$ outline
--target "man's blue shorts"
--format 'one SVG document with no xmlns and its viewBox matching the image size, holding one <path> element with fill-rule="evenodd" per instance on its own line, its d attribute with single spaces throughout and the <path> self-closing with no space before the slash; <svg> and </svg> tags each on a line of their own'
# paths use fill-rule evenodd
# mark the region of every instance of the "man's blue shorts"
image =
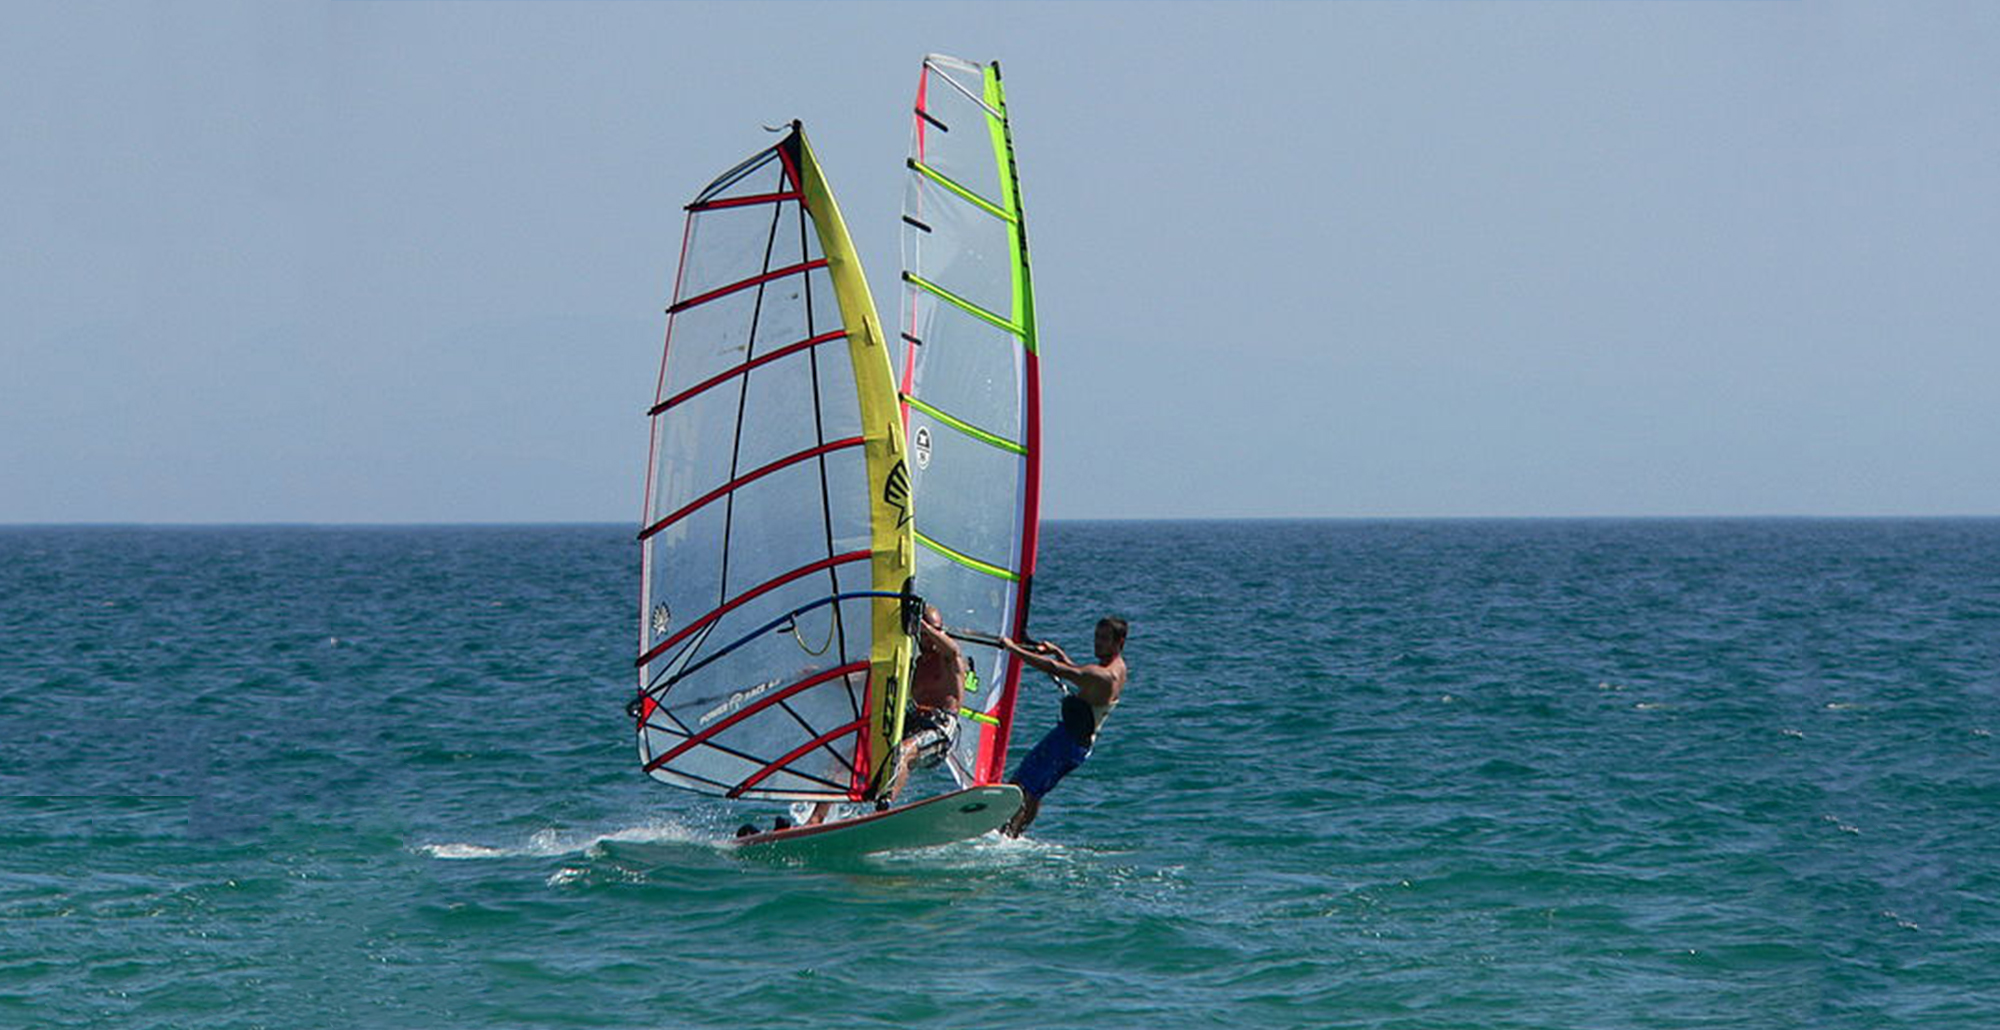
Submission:
<svg viewBox="0 0 2000 1030">
<path fill-rule="evenodd" d="M 1054 788 L 1065 776 L 1083 763 L 1089 757 L 1090 749 L 1078 744 L 1068 729 L 1060 723 L 1050 730 L 1017 767 L 1012 780 L 1028 795 L 1039 798 Z"/>
</svg>

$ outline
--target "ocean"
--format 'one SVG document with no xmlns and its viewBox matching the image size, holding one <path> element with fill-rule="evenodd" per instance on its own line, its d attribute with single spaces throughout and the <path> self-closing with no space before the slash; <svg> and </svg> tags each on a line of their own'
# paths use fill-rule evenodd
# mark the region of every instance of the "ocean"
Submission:
<svg viewBox="0 0 2000 1030">
<path fill-rule="evenodd" d="M 1132 679 L 1091 760 L 1052 794 L 1030 836 L 815 866 L 744 860 L 717 845 L 740 822 L 778 811 L 677 793 L 640 774 L 626 714 L 637 629 L 636 550 L 631 527 L 0 527 L 0 1026 L 150 1028 L 986 1027 L 1721 1028 L 1992 1028 L 2000 1016 L 2000 519 L 1056 522 L 1046 526 L 1033 627 L 1082 655 L 1100 613 L 1129 617 Z M 672 860 L 653 870 L 623 869 L 603 856 L 605 838 L 656 841 Z M 1056 692 L 1027 680 L 1017 754 L 1055 719 Z"/>
</svg>

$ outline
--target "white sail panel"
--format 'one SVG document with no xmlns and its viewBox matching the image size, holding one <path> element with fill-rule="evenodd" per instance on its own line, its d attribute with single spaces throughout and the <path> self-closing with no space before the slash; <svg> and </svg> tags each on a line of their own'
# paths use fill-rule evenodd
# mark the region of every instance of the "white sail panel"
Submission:
<svg viewBox="0 0 2000 1030">
<path fill-rule="evenodd" d="M 993 326 L 919 288 L 906 286 L 907 303 L 914 315 L 911 321 L 951 350 L 947 360 L 913 362 L 908 392 L 943 412 L 984 412 L 983 428 L 1005 441 L 1018 442 L 1025 438 L 1026 409 L 1020 385 L 1026 379 L 1026 355 L 1017 334 Z"/>
</svg>

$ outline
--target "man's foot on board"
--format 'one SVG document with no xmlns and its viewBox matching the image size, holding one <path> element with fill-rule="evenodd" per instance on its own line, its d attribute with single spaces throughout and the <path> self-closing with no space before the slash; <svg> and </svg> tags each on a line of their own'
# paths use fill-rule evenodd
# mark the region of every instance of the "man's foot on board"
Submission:
<svg viewBox="0 0 2000 1030">
<path fill-rule="evenodd" d="M 793 825 L 789 819 L 783 816 L 778 816 L 774 821 L 773 832 L 781 831 L 792 828 Z"/>
<path fill-rule="evenodd" d="M 755 835 L 759 832 L 755 825 L 749 824 L 744 824 L 738 828 L 735 835 L 739 838 Z"/>
</svg>

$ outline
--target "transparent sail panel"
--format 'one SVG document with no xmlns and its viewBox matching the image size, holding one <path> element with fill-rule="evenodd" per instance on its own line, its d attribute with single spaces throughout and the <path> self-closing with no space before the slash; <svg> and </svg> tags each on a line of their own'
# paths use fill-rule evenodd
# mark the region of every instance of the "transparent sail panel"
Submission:
<svg viewBox="0 0 2000 1030">
<path fill-rule="evenodd" d="M 902 234 L 906 265 L 930 281 L 942 285 L 961 298 L 1005 321 L 1014 320 L 1013 265 L 1009 239 L 1010 225 L 920 173 L 907 176 L 905 207 L 924 228 L 905 222 Z"/>
<path fill-rule="evenodd" d="M 919 92 L 918 109 L 923 112 L 913 126 L 911 157 L 997 205 L 1002 203 L 999 165 L 995 158 L 993 114 L 973 97 L 984 97 L 983 73 L 977 68 L 942 67 L 938 61 L 925 64 Z"/>
<path fill-rule="evenodd" d="M 690 204 L 686 251 L 671 306 L 664 367 L 653 411 L 653 459 L 642 535 L 642 625 L 637 716 L 641 766 L 659 780 L 693 790 L 730 796 L 801 800 L 847 798 L 868 778 L 862 764 L 870 674 L 873 609 L 871 483 L 849 338 L 799 180 L 800 142 L 796 135 L 738 166 Z"/>
<path fill-rule="evenodd" d="M 937 605 L 948 626 L 957 627 L 1011 625 L 1015 592 L 1007 581 L 957 563 L 921 546 L 917 555 L 917 575 L 927 601 Z M 962 653 L 973 665 L 963 706 L 981 714 L 996 713 L 1003 701 L 1003 686 L 1015 659 L 996 647 L 961 640 Z M 958 765 L 968 770 L 978 769 L 982 732 L 975 732 L 993 723 L 969 717 L 962 723 L 957 748 Z"/>
<path fill-rule="evenodd" d="M 911 480 L 919 514 L 917 532 L 980 562 L 1016 572 L 1021 516 L 1020 501 L 1024 463 L 1021 457 L 948 427 L 927 414 L 913 409 L 907 424 L 915 458 Z M 929 459 L 921 457 L 927 444 Z"/>
<path fill-rule="evenodd" d="M 820 255 L 811 251 L 801 252 L 796 240 L 800 219 L 798 202 L 778 202 L 699 211 L 683 267 L 680 300 L 692 300 L 772 270 L 796 263 L 819 260 Z M 774 259 L 768 269 L 765 264 L 767 253 Z"/>
<path fill-rule="evenodd" d="M 783 275 L 711 298 L 674 313 L 670 323 L 670 350 L 660 401 L 668 401 L 758 357 L 814 335 L 813 326 L 821 332 L 840 328 L 838 314 L 822 268 Z M 773 253 L 778 269 L 798 267 L 801 256 L 796 246 L 788 253 Z M 761 275 L 763 255 L 759 250 L 751 275 L 730 274 L 732 284 Z M 728 211 L 695 215 L 697 221 L 715 215 L 736 213 Z"/>
<path fill-rule="evenodd" d="M 949 349 L 950 353 L 933 362 L 920 352 L 913 366 L 910 393 L 931 407 L 1012 443 L 1024 440 L 1025 399 L 1022 384 L 1026 375 L 1026 354 L 1018 335 L 995 327 L 941 300 L 919 287 L 905 285 L 905 303 L 928 334 L 941 341 L 935 346 Z"/>
</svg>

